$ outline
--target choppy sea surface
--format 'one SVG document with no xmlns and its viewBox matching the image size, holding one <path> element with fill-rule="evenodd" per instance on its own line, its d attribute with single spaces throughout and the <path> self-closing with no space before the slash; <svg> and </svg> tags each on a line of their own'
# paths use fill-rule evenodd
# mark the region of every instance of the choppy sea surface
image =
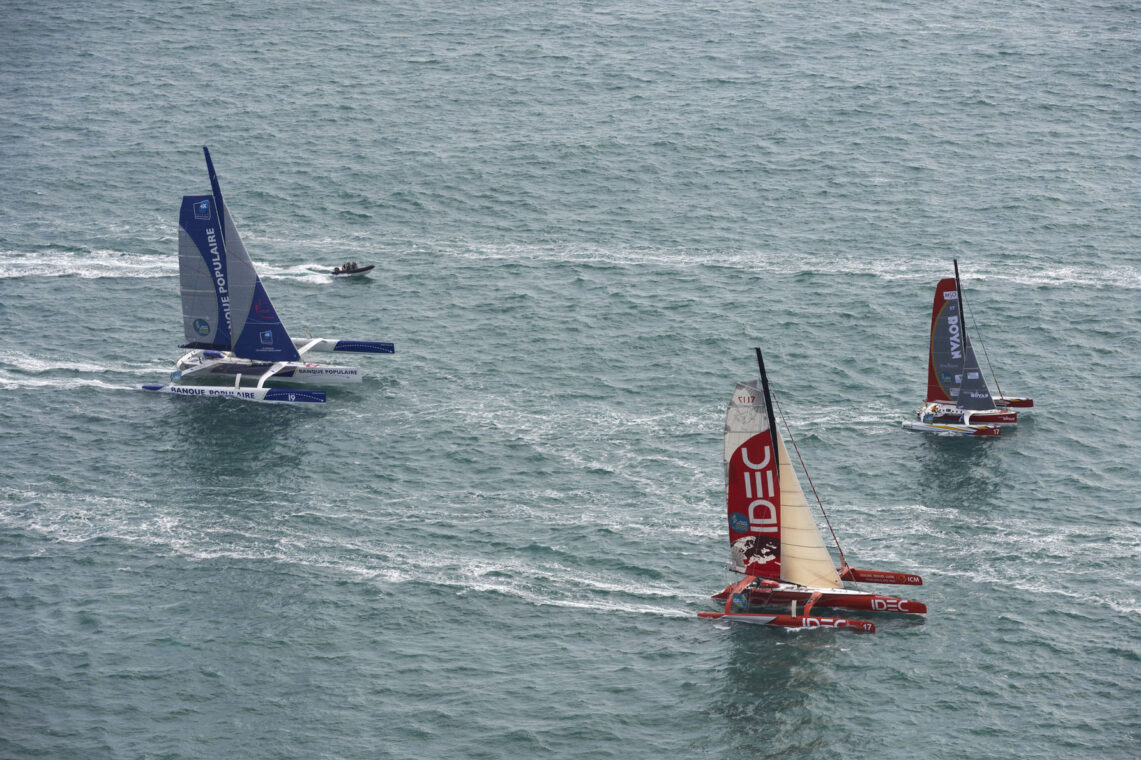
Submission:
<svg viewBox="0 0 1141 760">
<path fill-rule="evenodd" d="M 1141 751 L 1140 476 L 1141 10 L 1127 2 L 896 3 L 608 2 L 5 2 L 0 26 L 0 463 L 0 758 L 822 758 L 1136 757 Z M 921 573 L 926 619 L 879 616 L 875 635 L 726 626 L 695 617 L 729 580 L 720 430 L 733 382 L 755 376 L 752 347 L 760 344 L 793 434 L 852 565 Z M 200 145 L 210 146 L 230 208 L 278 311 L 293 334 L 395 341 L 395 356 L 358 358 L 371 377 L 315 410 L 143 394 L 138 384 L 165 380 L 181 344 L 176 247 L 180 196 L 209 192 Z M 993 440 L 936 439 L 900 428 L 922 399 L 932 288 L 959 259 L 968 307 L 1003 392 L 1036 399 L 1018 427 Z M 348 259 L 377 265 L 369 280 L 333 281 L 325 271 Z"/>
</svg>

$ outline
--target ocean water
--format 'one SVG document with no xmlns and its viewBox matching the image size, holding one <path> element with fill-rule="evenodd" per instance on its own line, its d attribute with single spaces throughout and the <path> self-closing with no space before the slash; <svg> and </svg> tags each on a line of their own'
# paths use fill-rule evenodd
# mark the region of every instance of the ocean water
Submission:
<svg viewBox="0 0 1141 760">
<path fill-rule="evenodd" d="M 1140 477 L 1141 117 L 1141 10 L 1127 2 L 678 3 L 178 2 L 77 3 L 6 2 L 0 30 L 0 388 L 0 758 L 191 758 L 1136 757 L 1141 751 Z M 754 376 L 752 346 L 763 345 L 774 391 L 852 565 L 921 573 L 926 585 L 902 593 L 929 605 L 925 619 L 879 616 L 877 634 L 757 629 L 698 620 L 728 581 L 720 432 L 733 382 Z M 314 410 L 142 394 L 137 385 L 165 380 L 181 341 L 176 252 L 179 198 L 209 189 L 200 146 L 209 144 L 232 212 L 277 309 L 292 333 L 395 341 L 396 355 L 358 359 L 371 377 Z M 899 427 L 922 399 L 932 290 L 959 259 L 968 307 L 1003 392 L 1034 397 L 1037 406 L 998 440 L 931 439 Z M 377 265 L 369 280 L 334 281 L 324 272 L 348 258 Z"/>
</svg>

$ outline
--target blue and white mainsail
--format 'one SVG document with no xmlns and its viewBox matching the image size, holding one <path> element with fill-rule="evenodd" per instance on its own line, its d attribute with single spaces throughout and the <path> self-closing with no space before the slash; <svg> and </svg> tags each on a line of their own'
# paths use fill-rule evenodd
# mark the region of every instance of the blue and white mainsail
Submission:
<svg viewBox="0 0 1141 760">
<path fill-rule="evenodd" d="M 186 347 L 232 351 L 237 357 L 268 361 L 297 361 L 300 356 L 277 314 L 253 266 L 223 198 L 208 149 L 203 147 L 212 189 L 211 196 L 184 196 L 180 217 L 179 246 L 180 279 Z"/>
</svg>

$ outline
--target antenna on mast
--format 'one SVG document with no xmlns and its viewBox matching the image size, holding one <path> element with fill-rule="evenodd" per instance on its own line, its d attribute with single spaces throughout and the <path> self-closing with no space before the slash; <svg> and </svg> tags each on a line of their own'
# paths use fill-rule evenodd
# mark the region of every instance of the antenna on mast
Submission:
<svg viewBox="0 0 1141 760">
<path fill-rule="evenodd" d="M 755 350 L 762 382 L 762 387 L 765 399 L 765 404 L 768 417 L 771 434 L 774 456 L 778 450 L 778 439 L 780 434 L 775 422 L 772 400 L 767 375 L 765 368 L 761 350 L 758 345 Z M 779 486 L 779 466 L 776 470 Z"/>
</svg>

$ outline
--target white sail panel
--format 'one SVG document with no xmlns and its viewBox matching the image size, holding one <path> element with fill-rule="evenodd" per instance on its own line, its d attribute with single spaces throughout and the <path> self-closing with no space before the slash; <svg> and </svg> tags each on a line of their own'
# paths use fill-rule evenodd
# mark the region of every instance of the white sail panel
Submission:
<svg viewBox="0 0 1141 760">
<path fill-rule="evenodd" d="M 243 332 L 254 296 L 255 284 L 259 279 L 227 207 L 223 207 L 224 223 L 224 235 L 232 298 L 232 334 L 234 344 Z"/>
<path fill-rule="evenodd" d="M 769 429 L 769 424 L 762 391 L 757 381 L 737 383 L 727 411 L 724 435 L 724 462 L 728 465 L 734 452 L 743 444 L 755 435 Z"/>
<path fill-rule="evenodd" d="M 781 580 L 806 586 L 821 588 L 840 588 L 842 584 L 804 494 L 782 438 L 778 435 L 778 452 L 780 495 Z"/>
<path fill-rule="evenodd" d="M 231 343 L 230 320 L 230 298 L 221 225 L 217 215 L 212 196 L 184 196 L 180 213 L 179 230 L 179 255 L 180 287 L 186 347 L 228 350 Z"/>
</svg>

